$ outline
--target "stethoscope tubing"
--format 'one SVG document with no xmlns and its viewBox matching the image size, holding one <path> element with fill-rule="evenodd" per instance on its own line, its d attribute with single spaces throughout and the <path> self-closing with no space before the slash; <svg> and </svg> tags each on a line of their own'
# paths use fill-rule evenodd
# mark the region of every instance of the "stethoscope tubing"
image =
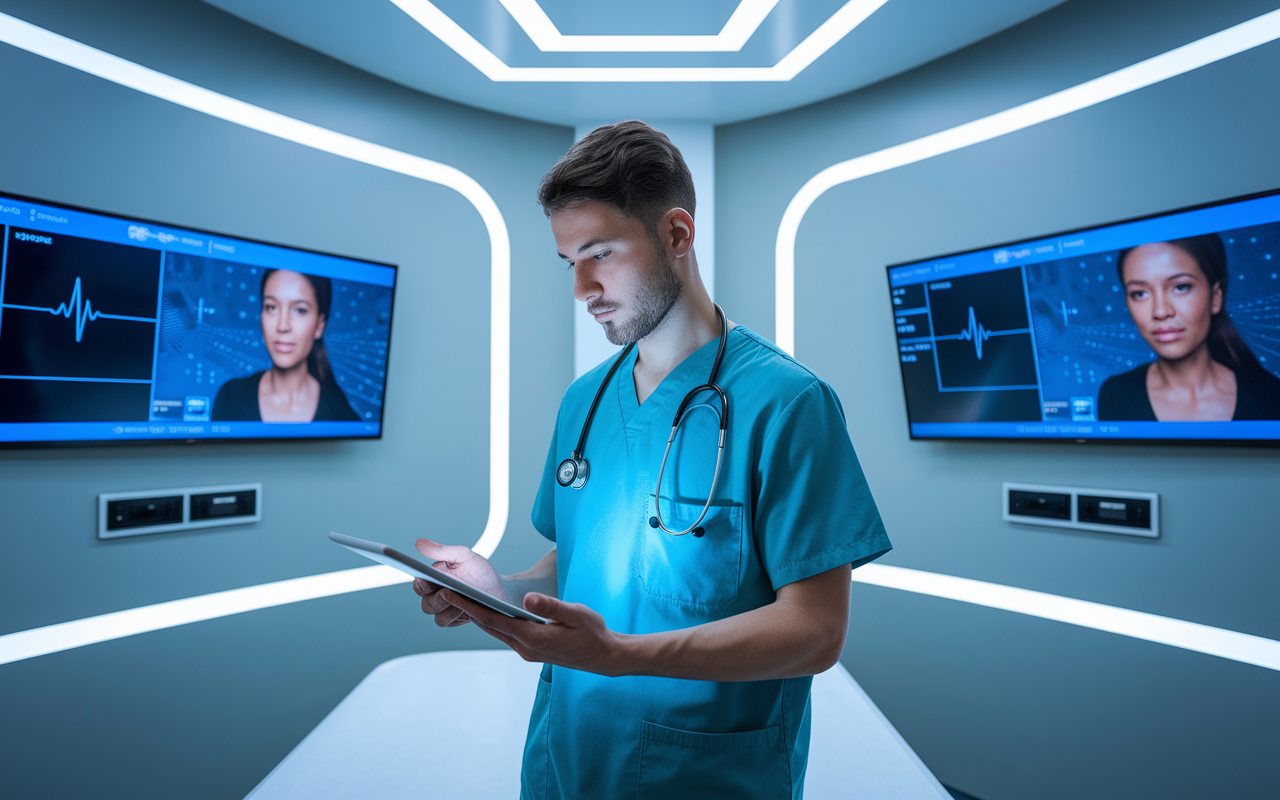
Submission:
<svg viewBox="0 0 1280 800">
<path fill-rule="evenodd" d="M 695 537 L 702 536 L 699 526 L 707 514 L 714 498 L 721 470 L 728 423 L 729 407 L 727 393 L 716 383 L 727 345 L 728 323 L 723 311 L 718 305 L 713 304 L 720 321 L 721 335 L 711 372 L 707 382 L 686 394 L 673 419 L 672 430 L 665 447 L 655 490 L 655 514 L 649 521 L 651 526 L 658 528 L 671 535 L 679 536 L 694 532 Z M 660 489 L 671 446 L 693 398 L 703 391 L 713 391 L 721 403 L 716 465 L 710 492 L 701 512 L 692 525 L 681 531 L 670 530 L 662 519 L 660 504 Z M 634 341 L 626 347 L 614 361 L 594 396 L 576 446 L 570 457 L 561 462 L 556 473 L 557 482 L 563 487 L 583 488 L 589 476 L 589 465 L 584 456 L 585 443 L 593 420 L 604 392 L 615 373 L 635 345 Z"/>
<path fill-rule="evenodd" d="M 678 428 L 678 424 L 673 427 L 666 446 L 655 489 L 655 513 L 653 519 L 657 523 L 656 527 L 673 536 L 682 536 L 696 530 L 708 512 L 715 494 L 721 469 L 726 430 L 722 424 L 719 434 L 716 465 L 711 490 L 699 516 L 689 527 L 681 531 L 674 531 L 667 527 L 662 519 L 660 505 L 660 491 L 662 483 L 662 478 L 670 449 Z"/>
</svg>

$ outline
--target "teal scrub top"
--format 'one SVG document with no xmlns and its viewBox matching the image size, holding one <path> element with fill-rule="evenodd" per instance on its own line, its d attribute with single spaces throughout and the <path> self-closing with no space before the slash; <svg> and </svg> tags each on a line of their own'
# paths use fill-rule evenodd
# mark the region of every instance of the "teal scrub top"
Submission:
<svg viewBox="0 0 1280 800">
<path fill-rule="evenodd" d="M 613 358 L 572 384 L 563 399 L 532 516 L 535 529 L 557 545 L 559 598 L 595 609 L 613 631 L 635 634 L 681 629 L 750 611 L 775 601 L 777 588 L 844 565 L 859 566 L 892 548 L 849 438 L 840 402 L 828 384 L 768 341 L 740 325 L 731 331 L 718 381 L 729 397 L 729 425 L 720 480 L 700 536 L 673 536 L 651 526 L 658 472 L 676 410 L 687 393 L 708 380 L 719 338 L 693 353 L 667 376 L 642 405 L 638 403 L 632 373 L 637 353 L 634 348 L 606 387 L 584 449 L 591 476 L 581 491 L 558 486 L 556 467 L 575 446 L 591 401 Z M 542 672 L 523 756 L 523 798 L 800 798 L 808 756 L 810 678 L 725 683 L 640 676 L 608 677 L 547 664 Z M 712 485 L 718 435 L 718 403 L 710 391 L 698 395 L 674 442 L 662 482 L 662 521 L 674 531 L 690 526 L 701 511 Z"/>
</svg>

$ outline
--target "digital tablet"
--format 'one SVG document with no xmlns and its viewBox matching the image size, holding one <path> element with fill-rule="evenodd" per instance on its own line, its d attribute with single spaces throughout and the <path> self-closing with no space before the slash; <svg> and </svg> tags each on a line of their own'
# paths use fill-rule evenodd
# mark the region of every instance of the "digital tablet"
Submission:
<svg viewBox="0 0 1280 800">
<path fill-rule="evenodd" d="M 476 602 L 510 617 L 546 624 L 552 621 L 536 615 L 476 588 L 444 572 L 386 545 L 337 533 L 332 531 L 328 538 L 358 554 L 413 576 L 450 589 Z"/>
</svg>

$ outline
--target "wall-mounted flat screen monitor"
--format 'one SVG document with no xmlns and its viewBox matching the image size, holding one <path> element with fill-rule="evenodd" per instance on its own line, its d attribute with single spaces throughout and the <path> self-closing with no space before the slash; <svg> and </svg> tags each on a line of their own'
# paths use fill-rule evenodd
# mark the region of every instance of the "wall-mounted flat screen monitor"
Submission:
<svg viewBox="0 0 1280 800">
<path fill-rule="evenodd" d="M 1280 192 L 1270 192 L 1080 230 L 892 266 L 887 275 L 912 438 L 960 438 L 1175 441 L 1280 443 Z"/>
<path fill-rule="evenodd" d="M 12 446 L 164 440 L 219 440 L 377 437 L 381 435 L 396 267 L 0 193 L 3 248 L 0 252 L 0 444 Z"/>
</svg>

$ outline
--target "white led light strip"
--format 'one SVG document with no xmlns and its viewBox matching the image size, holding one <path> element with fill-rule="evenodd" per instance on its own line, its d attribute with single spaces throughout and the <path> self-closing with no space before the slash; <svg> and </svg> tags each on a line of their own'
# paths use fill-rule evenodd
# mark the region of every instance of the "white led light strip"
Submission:
<svg viewBox="0 0 1280 800">
<path fill-rule="evenodd" d="M 1280 38 L 1280 9 L 1117 71 L 1024 104 L 937 133 L 841 162 L 825 169 L 806 182 L 786 207 L 778 232 L 775 253 L 775 343 L 787 352 L 795 353 L 795 242 L 801 221 L 816 199 L 834 186 L 948 153 L 1069 114 L 1182 74 Z"/>
<path fill-rule="evenodd" d="M 944 131 L 832 165 L 807 181 L 786 208 L 778 232 L 775 255 L 775 339 L 787 353 L 795 353 L 795 245 L 800 224 L 813 202 L 834 186 L 954 151 L 1038 124 L 1157 83 L 1280 38 L 1280 13 L 1279 9 L 1139 63 L 1045 97 Z M 1256 636 L 1086 601 L 931 572 L 872 564 L 854 570 L 853 581 L 976 604 L 1157 642 L 1280 671 L 1280 642 Z"/>
<path fill-rule="evenodd" d="M 536 0 L 498 0 L 539 49 L 545 52 L 735 52 L 740 50 L 756 31 L 780 0 L 742 0 L 720 32 L 714 35 L 565 35 L 560 32 Z"/>
<path fill-rule="evenodd" d="M 882 6 L 888 0 L 851 0 L 772 67 L 510 67 L 428 0 L 389 0 L 493 82 L 768 82 L 791 80 Z"/>
<path fill-rule="evenodd" d="M 129 636 L 291 603 L 410 582 L 411 577 L 389 567 L 378 565 L 291 579 L 165 602 L 42 627 L 0 636 L 0 665 Z"/>
<path fill-rule="evenodd" d="M 474 179 L 453 167 L 352 137 L 246 103 L 158 72 L 0 13 L 0 41 L 112 82 L 187 108 L 320 151 L 455 189 L 476 208 L 486 228 L 491 246 L 490 452 L 489 511 L 485 527 L 472 549 L 487 557 L 496 549 L 505 531 L 509 509 L 510 242 L 504 220 L 495 202 Z M 405 575 L 385 566 L 373 566 L 282 581 L 185 599 L 0 636 L 0 664 L 144 632 L 252 610 L 409 581 Z"/>
<path fill-rule="evenodd" d="M 1159 643 L 1280 671 L 1280 641 L 1153 614 L 1046 593 L 943 574 L 869 563 L 853 571 L 853 582 L 896 589 L 989 607 Z"/>
</svg>

